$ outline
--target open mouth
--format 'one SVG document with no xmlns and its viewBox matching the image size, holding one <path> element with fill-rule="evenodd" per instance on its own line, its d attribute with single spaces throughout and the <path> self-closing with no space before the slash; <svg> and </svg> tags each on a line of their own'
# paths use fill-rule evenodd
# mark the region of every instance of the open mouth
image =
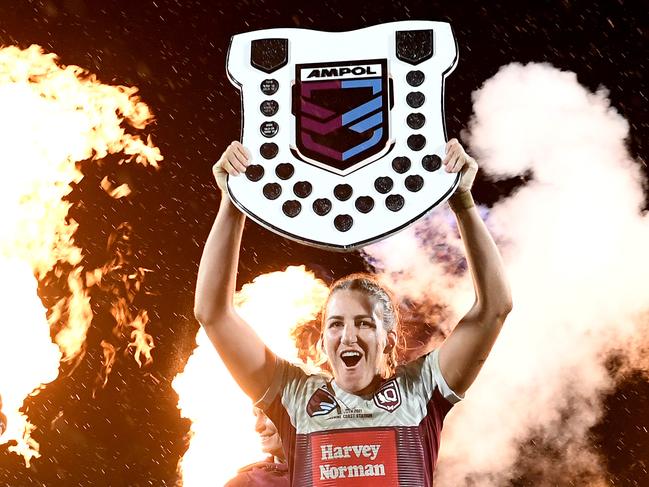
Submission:
<svg viewBox="0 0 649 487">
<path fill-rule="evenodd" d="M 351 368 L 358 364 L 362 357 L 361 353 L 356 351 L 346 351 L 341 354 L 341 358 L 347 367 Z"/>
</svg>

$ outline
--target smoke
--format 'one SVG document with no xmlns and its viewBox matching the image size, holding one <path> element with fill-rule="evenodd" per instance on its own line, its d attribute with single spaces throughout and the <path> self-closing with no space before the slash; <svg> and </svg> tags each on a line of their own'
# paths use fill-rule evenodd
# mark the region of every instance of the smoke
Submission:
<svg viewBox="0 0 649 487">
<path fill-rule="evenodd" d="M 592 93 L 579 84 L 575 75 L 544 64 L 507 65 L 473 94 L 474 114 L 466 140 L 469 151 L 478 159 L 482 172 L 494 181 L 528 173 L 533 177 L 509 197 L 498 202 L 484 215 L 502 253 L 513 293 L 514 309 L 481 373 L 464 400 L 446 418 L 436 486 L 502 486 L 525 470 L 535 476 L 535 485 L 603 484 L 604 463 L 588 442 L 588 431 L 602 417 L 602 396 L 616 385 L 605 364 L 614 352 L 626 357 L 628 367 L 642 367 L 649 340 L 649 288 L 646 284 L 649 264 L 644 252 L 649 244 L 649 222 L 643 213 L 645 180 L 638 163 L 631 158 L 625 145 L 629 123 L 611 107 L 605 89 Z M 469 276 L 462 269 L 456 232 L 443 211 L 438 211 L 409 231 L 366 249 L 367 258 L 380 270 L 381 277 L 406 298 L 446 304 L 452 317 L 440 325 L 445 331 L 468 310 L 474 297 Z M 440 249 L 446 249 L 444 259 L 439 262 Z"/>
</svg>

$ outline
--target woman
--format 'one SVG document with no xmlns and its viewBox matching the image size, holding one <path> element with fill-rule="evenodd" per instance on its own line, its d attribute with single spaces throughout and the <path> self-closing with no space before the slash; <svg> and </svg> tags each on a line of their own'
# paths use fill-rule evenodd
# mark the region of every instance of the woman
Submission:
<svg viewBox="0 0 649 487">
<path fill-rule="evenodd" d="M 446 145 L 445 170 L 453 173 L 462 172 L 459 187 L 449 201 L 457 219 L 476 293 L 475 303 L 438 349 L 404 366 L 395 368 L 393 359 L 398 330 L 397 308 L 386 291 L 366 275 L 351 276 L 334 284 L 324 310 L 321 344 L 334 377 L 307 374 L 275 356 L 237 314 L 233 306 L 239 249 L 245 218 L 230 201 L 226 191 L 226 175 L 239 176 L 250 163 L 250 154 L 239 142 L 232 142 L 212 169 L 222 194 L 220 208 L 206 244 L 199 268 L 195 307 L 195 315 L 238 384 L 268 416 L 279 429 L 289 467 L 291 486 L 364 485 L 375 479 L 382 486 L 431 486 L 436 461 L 443 418 L 475 380 L 512 306 L 510 293 L 499 253 L 474 204 L 470 192 L 478 167 L 455 138 Z"/>
<path fill-rule="evenodd" d="M 254 407 L 253 412 L 256 418 L 255 426 L 255 430 L 259 435 L 261 442 L 261 450 L 270 456 L 265 460 L 248 465 L 240 469 L 235 477 L 226 483 L 224 487 L 289 487 L 288 469 L 286 464 L 280 436 L 278 431 L 270 419 L 265 415 L 261 409 Z"/>
</svg>

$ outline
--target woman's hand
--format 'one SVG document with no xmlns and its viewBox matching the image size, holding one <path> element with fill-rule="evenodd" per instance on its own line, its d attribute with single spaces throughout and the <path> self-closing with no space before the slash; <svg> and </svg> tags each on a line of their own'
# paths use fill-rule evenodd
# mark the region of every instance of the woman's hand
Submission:
<svg viewBox="0 0 649 487">
<path fill-rule="evenodd" d="M 218 161 L 213 165 L 213 173 L 218 186 L 223 194 L 227 194 L 226 185 L 227 179 L 227 175 L 236 176 L 245 172 L 247 167 L 250 163 L 250 153 L 239 141 L 233 141 L 225 150 Z"/>
<path fill-rule="evenodd" d="M 446 156 L 443 162 L 446 171 L 452 173 L 461 172 L 461 178 L 456 193 L 460 193 L 470 191 L 476 176 L 478 169 L 478 165 L 474 158 L 468 155 L 457 139 L 453 138 L 446 143 Z"/>
</svg>

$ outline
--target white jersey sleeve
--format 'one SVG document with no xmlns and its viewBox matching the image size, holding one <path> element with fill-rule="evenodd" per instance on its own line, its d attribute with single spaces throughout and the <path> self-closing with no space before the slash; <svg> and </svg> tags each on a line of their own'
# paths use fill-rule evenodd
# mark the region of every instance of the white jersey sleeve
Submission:
<svg viewBox="0 0 649 487">
<path fill-rule="evenodd" d="M 401 367 L 397 373 L 403 374 L 405 384 L 412 388 L 412 392 L 421 396 L 431 398 L 436 387 L 443 397 L 452 404 L 455 404 L 465 397 L 457 394 L 449 387 L 441 372 L 439 364 L 439 348 Z"/>
</svg>

